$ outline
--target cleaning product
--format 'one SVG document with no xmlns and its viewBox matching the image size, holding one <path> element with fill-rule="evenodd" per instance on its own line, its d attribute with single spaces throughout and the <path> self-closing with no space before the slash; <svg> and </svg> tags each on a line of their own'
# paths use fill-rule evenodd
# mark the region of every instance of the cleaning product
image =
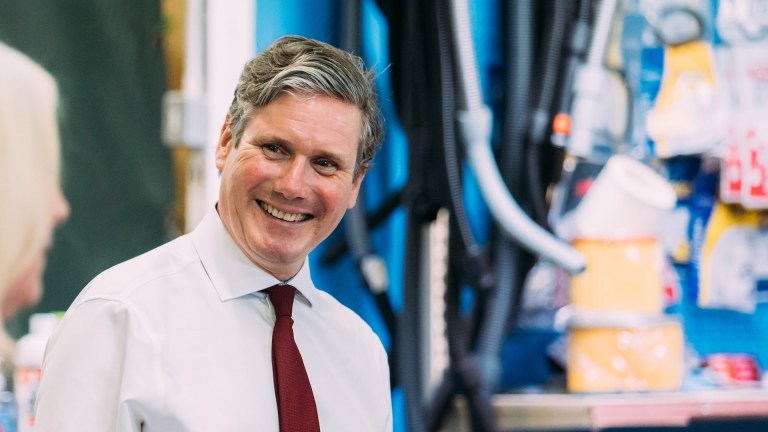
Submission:
<svg viewBox="0 0 768 432">
<path fill-rule="evenodd" d="M 58 322 L 57 315 L 50 313 L 39 313 L 31 315 L 29 324 L 30 332 L 17 342 L 14 358 L 15 367 L 14 376 L 14 383 L 15 395 L 18 408 L 18 432 L 32 432 L 34 424 L 34 410 L 40 379 L 43 356 L 47 342 Z"/>
<path fill-rule="evenodd" d="M 0 373 L 0 432 L 17 432 L 17 405 L 13 393 L 6 389 L 6 378 L 4 374 Z"/>
</svg>

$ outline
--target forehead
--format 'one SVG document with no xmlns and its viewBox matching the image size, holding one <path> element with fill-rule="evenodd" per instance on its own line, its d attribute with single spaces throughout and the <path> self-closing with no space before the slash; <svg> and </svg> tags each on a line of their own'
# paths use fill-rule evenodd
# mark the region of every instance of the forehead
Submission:
<svg viewBox="0 0 768 432">
<path fill-rule="evenodd" d="M 356 154 L 362 127 L 362 114 L 360 109 L 354 105 L 329 96 L 296 94 L 285 92 L 265 106 L 256 108 L 246 126 L 244 139 L 258 140 L 267 136 L 273 136 L 283 141 L 296 145 L 309 145 L 342 151 L 351 151 Z"/>
</svg>

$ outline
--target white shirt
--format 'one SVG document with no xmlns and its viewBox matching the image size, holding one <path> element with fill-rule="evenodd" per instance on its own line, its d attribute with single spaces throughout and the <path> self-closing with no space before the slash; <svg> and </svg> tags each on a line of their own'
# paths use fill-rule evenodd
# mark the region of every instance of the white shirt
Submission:
<svg viewBox="0 0 768 432">
<path fill-rule="evenodd" d="M 210 211 L 194 231 L 145 254 L 111 268 L 95 278 L 75 300 L 49 342 L 45 357 L 37 406 L 35 431 L 54 432 L 246 432 L 279 430 L 271 361 L 271 335 L 276 314 L 267 297 L 258 291 L 280 282 L 251 263 L 228 235 L 215 211 Z M 316 401 L 321 430 L 331 432 L 392 431 L 389 373 L 386 355 L 378 337 L 360 317 L 326 293 L 313 287 L 307 262 L 290 283 L 298 289 L 293 310 L 295 339 L 303 357 Z"/>
</svg>

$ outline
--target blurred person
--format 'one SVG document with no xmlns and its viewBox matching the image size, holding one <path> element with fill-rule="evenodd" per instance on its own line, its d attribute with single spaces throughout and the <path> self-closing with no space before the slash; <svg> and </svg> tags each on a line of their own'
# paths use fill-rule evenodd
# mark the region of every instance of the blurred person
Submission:
<svg viewBox="0 0 768 432">
<path fill-rule="evenodd" d="M 87 286 L 71 306 L 47 346 L 36 413 L 38 431 L 63 432 L 160 431 L 164 432 L 253 431 L 392 431 L 391 400 L 387 355 L 378 337 L 362 319 L 312 283 L 307 255 L 336 228 L 346 211 L 355 204 L 361 183 L 381 142 L 382 120 L 371 77 L 360 59 L 325 43 L 297 36 L 285 36 L 245 65 L 219 136 L 215 161 L 221 177 L 219 199 L 194 231 L 102 273 Z"/>
<path fill-rule="evenodd" d="M 45 254 L 51 244 L 53 228 L 68 218 L 69 207 L 61 191 L 59 180 L 60 146 L 57 115 L 58 93 L 56 83 L 50 74 L 28 57 L 0 42 L 0 202 L 5 207 L 0 214 L 0 325 L 0 355 L 5 360 L 10 359 L 13 351 L 13 343 L 1 324 L 19 310 L 37 304 L 42 297 L 42 278 L 46 261 Z"/>
</svg>

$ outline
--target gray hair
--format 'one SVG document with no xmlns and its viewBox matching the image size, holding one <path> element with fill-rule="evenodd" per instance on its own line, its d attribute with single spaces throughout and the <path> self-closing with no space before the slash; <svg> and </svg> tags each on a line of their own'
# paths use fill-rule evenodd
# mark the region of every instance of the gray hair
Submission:
<svg viewBox="0 0 768 432">
<path fill-rule="evenodd" d="M 285 92 L 295 91 L 304 95 L 326 95 L 354 105 L 361 110 L 362 126 L 359 141 L 354 175 L 355 179 L 370 167 L 373 157 L 380 147 L 383 133 L 383 121 L 374 87 L 373 74 L 365 68 L 363 61 L 358 57 L 325 43 L 300 36 L 282 36 L 264 51 L 246 64 L 238 82 L 229 112 L 229 123 L 235 147 L 239 144 L 245 127 L 252 115 L 254 108 L 265 106 Z"/>
</svg>

